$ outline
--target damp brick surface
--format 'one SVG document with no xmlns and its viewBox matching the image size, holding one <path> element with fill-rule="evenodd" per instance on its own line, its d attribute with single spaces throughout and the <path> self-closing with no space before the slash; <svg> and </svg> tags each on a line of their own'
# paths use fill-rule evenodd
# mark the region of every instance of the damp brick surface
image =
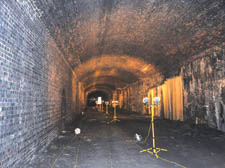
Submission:
<svg viewBox="0 0 225 168">
<path fill-rule="evenodd" d="M 62 121 L 62 114 L 66 120 L 71 120 L 75 110 L 74 102 L 77 97 L 72 94 L 72 79 L 75 78 L 70 68 L 63 58 L 62 54 L 48 32 L 44 25 L 40 22 L 38 17 L 30 18 L 29 13 L 34 12 L 31 7 L 29 10 L 27 6 L 23 6 L 15 1 L 0 1 L 0 168 L 15 168 L 19 167 L 30 160 L 35 152 L 44 148 L 56 137 Z"/>
</svg>

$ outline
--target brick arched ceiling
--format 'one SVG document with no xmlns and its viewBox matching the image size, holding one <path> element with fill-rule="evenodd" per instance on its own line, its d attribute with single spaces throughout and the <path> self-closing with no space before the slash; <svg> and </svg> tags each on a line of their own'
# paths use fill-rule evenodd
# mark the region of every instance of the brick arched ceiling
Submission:
<svg viewBox="0 0 225 168">
<path fill-rule="evenodd" d="M 95 57 L 91 58 L 82 64 L 81 64 L 74 69 L 80 82 L 84 83 L 84 88 L 86 89 L 91 87 L 95 87 L 98 85 L 103 85 L 110 86 L 109 89 L 121 88 L 136 81 L 140 79 L 143 79 L 153 74 L 157 74 L 161 75 L 157 69 L 152 65 L 146 63 L 146 62 L 139 58 L 139 59 L 127 56 L 121 55 L 103 55 L 99 57 Z"/>
<path fill-rule="evenodd" d="M 113 55 L 119 57 L 126 55 L 130 58 L 140 59 L 159 70 L 163 75 L 167 75 L 176 71 L 178 67 L 193 56 L 198 54 L 207 49 L 220 44 L 225 41 L 225 0 L 35 0 L 36 6 L 43 12 L 41 18 L 70 64 L 72 68 L 76 69 L 84 65 L 89 61 L 107 55 Z M 94 80 L 94 76 L 98 73 L 105 77 L 112 71 L 119 74 L 123 74 L 125 83 L 128 82 L 125 76 L 129 76 L 129 82 L 133 82 L 141 77 L 141 73 L 136 75 L 132 70 L 118 68 L 107 68 L 106 66 L 95 72 L 90 68 L 82 75 L 89 75 L 92 81 L 86 81 L 91 84 Z M 110 75 L 113 77 L 120 77 L 115 75 Z"/>
</svg>

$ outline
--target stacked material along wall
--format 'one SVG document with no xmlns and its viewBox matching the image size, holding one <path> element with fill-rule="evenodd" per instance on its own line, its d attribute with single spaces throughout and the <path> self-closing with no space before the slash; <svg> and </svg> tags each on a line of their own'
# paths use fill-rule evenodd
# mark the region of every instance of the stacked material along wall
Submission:
<svg viewBox="0 0 225 168">
<path fill-rule="evenodd" d="M 121 108 L 124 108 L 130 111 L 134 111 L 139 112 L 143 114 L 151 114 L 151 110 L 150 110 L 144 106 L 142 101 L 144 97 L 148 97 L 150 101 L 150 104 L 155 104 L 154 99 L 154 97 L 160 97 L 160 104 L 157 106 L 155 106 L 155 116 L 162 118 L 164 118 L 174 120 L 184 120 L 183 111 L 183 80 L 182 76 L 176 76 L 178 77 L 171 78 L 167 80 L 162 84 L 162 78 L 159 77 L 160 80 L 155 80 L 158 78 L 151 79 L 153 80 L 140 81 L 128 87 L 114 93 L 114 99 L 118 99 L 119 100 L 119 104 Z M 158 86 L 156 87 L 153 86 Z"/>
<path fill-rule="evenodd" d="M 164 114 L 165 118 L 175 120 L 183 120 L 183 82 L 182 76 L 178 76 L 167 80 L 163 86 L 162 84 L 163 91 L 164 109 Z"/>
<path fill-rule="evenodd" d="M 171 78 L 166 81 L 165 82 L 164 84 L 157 87 L 149 90 L 149 92 L 148 96 L 150 100 L 151 104 L 153 104 L 155 103 L 153 98 L 156 97 L 160 97 L 161 101 L 160 100 L 160 104 L 156 111 L 156 116 L 168 119 L 175 120 L 183 120 L 183 83 L 182 76 L 178 76 L 178 77 Z"/>
</svg>

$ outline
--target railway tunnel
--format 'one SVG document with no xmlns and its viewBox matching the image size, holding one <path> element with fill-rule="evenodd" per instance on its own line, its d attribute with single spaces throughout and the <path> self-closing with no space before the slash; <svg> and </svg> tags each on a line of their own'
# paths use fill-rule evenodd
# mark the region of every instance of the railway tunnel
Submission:
<svg viewBox="0 0 225 168">
<path fill-rule="evenodd" d="M 225 167 L 224 157 L 225 153 L 225 43 L 225 0 L 219 0 L 45 0 L 0 0 L 0 168 L 7 168 L 96 168 L 126 168 L 158 167 L 220 168 Z M 152 150 L 142 151 L 154 147 L 153 139 L 158 148 L 167 149 L 167 151 L 161 150 L 157 153 Z M 148 98 L 148 104 L 143 103 L 143 98 Z M 159 97 L 159 103 L 154 102 Z M 98 102 L 100 96 L 102 101 Z"/>
</svg>

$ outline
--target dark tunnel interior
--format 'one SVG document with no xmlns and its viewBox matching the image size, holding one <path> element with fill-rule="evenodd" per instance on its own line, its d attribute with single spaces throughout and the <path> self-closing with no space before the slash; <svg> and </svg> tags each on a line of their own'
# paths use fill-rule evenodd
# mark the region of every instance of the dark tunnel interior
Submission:
<svg viewBox="0 0 225 168">
<path fill-rule="evenodd" d="M 225 0 L 0 0 L 0 168 L 131 168 L 163 168 L 167 167 L 176 168 L 225 168 L 225 67 Z M 99 96 L 104 100 L 96 103 Z"/>
<path fill-rule="evenodd" d="M 87 97 L 87 106 L 96 106 L 96 102 L 98 99 L 98 97 L 102 97 L 100 98 L 104 101 L 109 101 L 109 96 L 106 92 L 102 91 L 94 91 L 90 93 L 89 93 Z"/>
</svg>

